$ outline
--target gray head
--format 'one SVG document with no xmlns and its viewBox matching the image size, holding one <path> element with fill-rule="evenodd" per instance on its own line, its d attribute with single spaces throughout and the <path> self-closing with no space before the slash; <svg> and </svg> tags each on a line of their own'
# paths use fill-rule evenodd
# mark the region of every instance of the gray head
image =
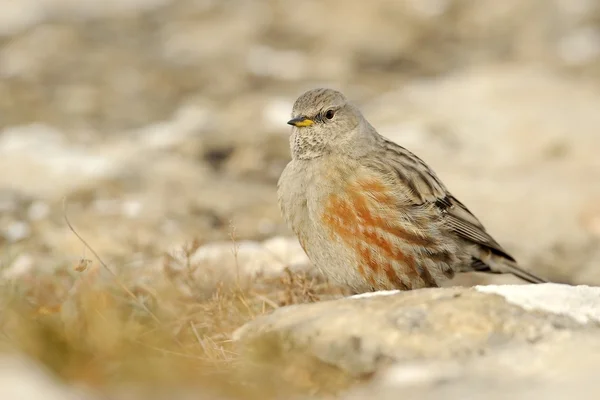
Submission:
<svg viewBox="0 0 600 400">
<path fill-rule="evenodd" d="M 343 94 L 334 90 L 321 88 L 307 91 L 298 98 L 293 106 L 292 119 L 287 123 L 293 126 L 290 141 L 293 158 L 308 159 L 319 157 L 326 154 L 339 153 L 350 153 L 361 136 L 361 132 L 366 131 L 360 127 L 367 124 L 358 108 L 349 103 Z"/>
</svg>

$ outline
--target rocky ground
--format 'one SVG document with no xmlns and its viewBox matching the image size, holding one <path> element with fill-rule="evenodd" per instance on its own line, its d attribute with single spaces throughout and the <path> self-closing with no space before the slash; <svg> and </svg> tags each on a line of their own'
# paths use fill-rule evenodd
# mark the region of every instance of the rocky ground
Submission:
<svg viewBox="0 0 600 400">
<path fill-rule="evenodd" d="M 474 289 L 432 289 L 409 292 L 370 294 L 334 301 L 287 307 L 253 321 L 236 332 L 234 337 L 242 341 L 252 360 L 282 378 L 300 375 L 307 378 L 300 383 L 326 387 L 341 375 L 370 380 L 341 398 L 347 399 L 395 399 L 399 393 L 409 399 L 434 398 L 530 398 L 534 396 L 555 399 L 567 398 L 569 393 L 580 398 L 595 398 L 600 390 L 594 371 L 600 364 L 597 354 L 600 344 L 598 340 L 600 317 L 598 306 L 600 290 L 584 286 L 576 287 L 546 284 L 537 286 L 525 285 L 478 286 Z M 322 376 L 323 365 L 327 365 L 332 373 Z M 298 384 L 298 379 L 288 379 L 291 384 Z"/>
<path fill-rule="evenodd" d="M 482 0 L 412 0 L 408 1 L 306 0 L 301 5 L 289 0 L 78 0 L 22 0 L 0 3 L 0 272 L 5 282 L 18 287 L 61 273 L 59 290 L 51 296 L 34 285 L 34 307 L 56 308 L 73 290 L 73 270 L 104 271 L 95 256 L 68 227 L 64 217 L 137 295 L 150 293 L 169 276 L 182 296 L 199 301 L 213 299 L 221 284 L 249 278 L 286 278 L 286 266 L 296 273 L 313 273 L 307 260 L 278 213 L 275 184 L 289 157 L 286 122 L 294 99 L 306 89 L 323 85 L 341 89 L 363 109 L 366 116 L 382 133 L 426 159 L 453 192 L 481 219 L 488 229 L 523 265 L 557 283 L 600 285 L 600 64 L 600 3 L 588 0 Z M 418 384 L 410 396 L 449 396 L 476 382 L 505 386 L 504 378 L 527 390 L 526 371 L 512 371 L 509 377 L 484 373 L 502 368 L 494 357 L 545 363 L 563 356 L 528 347 L 520 338 L 519 346 L 492 350 L 481 344 L 476 348 L 492 355 L 466 359 L 465 365 L 427 364 L 403 372 L 428 382 L 448 379 L 449 385 L 426 390 Z M 551 329 L 553 318 L 517 311 L 495 297 L 468 289 L 442 289 L 395 297 L 430 304 L 431 295 L 451 310 L 456 301 L 483 307 L 459 318 L 516 318 L 511 332 Z M 320 285 L 297 296 L 262 292 L 262 308 L 254 316 L 283 305 L 331 298 Z M 591 323 L 569 322 L 564 330 L 575 333 L 555 338 L 577 355 L 593 344 Z M 516 282 L 508 277 L 466 276 L 451 284 Z M 325 316 L 339 307 L 380 301 L 372 299 L 323 304 Z M 226 337 L 251 317 L 245 316 L 223 328 Z M 331 372 L 343 387 L 347 380 L 335 360 Z M 548 378 L 538 376 L 535 384 L 558 395 Z M 423 376 L 421 368 L 439 370 L 441 374 Z M 16 357 L 19 371 L 31 364 Z M 449 351 L 464 349 L 452 341 Z M 391 382 L 378 375 L 374 382 Z"/>
</svg>

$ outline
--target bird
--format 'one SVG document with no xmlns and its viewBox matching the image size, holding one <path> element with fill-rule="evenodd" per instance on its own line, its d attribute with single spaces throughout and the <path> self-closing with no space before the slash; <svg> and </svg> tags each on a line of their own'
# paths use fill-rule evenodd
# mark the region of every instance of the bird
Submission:
<svg viewBox="0 0 600 400">
<path fill-rule="evenodd" d="M 299 95 L 293 106 L 290 120 L 291 132 L 289 138 L 291 158 L 277 181 L 277 197 L 281 213 L 313 265 L 330 281 L 349 289 L 355 294 L 385 290 L 411 290 L 430 287 L 438 287 L 459 273 L 475 271 L 499 274 L 510 273 L 530 283 L 542 283 L 547 281 L 520 267 L 516 260 L 490 235 L 477 217 L 449 191 L 433 170 L 422 160 L 410 151 L 383 136 L 366 120 L 361 111 L 340 92 L 329 88 L 316 88 Z"/>
</svg>

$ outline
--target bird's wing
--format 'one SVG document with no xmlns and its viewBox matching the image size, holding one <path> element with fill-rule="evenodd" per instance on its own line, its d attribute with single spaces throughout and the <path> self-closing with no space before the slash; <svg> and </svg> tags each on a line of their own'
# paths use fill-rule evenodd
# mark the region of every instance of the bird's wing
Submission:
<svg viewBox="0 0 600 400">
<path fill-rule="evenodd" d="M 435 204 L 441 212 L 448 227 L 462 238 L 490 249 L 496 254 L 515 262 L 514 258 L 507 253 L 487 232 L 485 228 L 477 218 L 458 200 L 449 193 L 444 199 L 437 200 Z"/>
<path fill-rule="evenodd" d="M 447 227 L 463 239 L 489 249 L 496 254 L 514 262 L 514 258 L 507 253 L 488 233 L 480 221 L 470 212 L 466 206 L 449 193 L 444 185 L 433 171 L 418 157 L 406 149 L 390 141 L 385 140 L 384 144 L 387 154 L 384 158 L 388 168 L 391 168 L 391 172 L 396 175 L 396 180 L 406 186 L 408 190 L 408 196 L 413 206 L 418 207 L 433 205 L 439 212 Z"/>
</svg>

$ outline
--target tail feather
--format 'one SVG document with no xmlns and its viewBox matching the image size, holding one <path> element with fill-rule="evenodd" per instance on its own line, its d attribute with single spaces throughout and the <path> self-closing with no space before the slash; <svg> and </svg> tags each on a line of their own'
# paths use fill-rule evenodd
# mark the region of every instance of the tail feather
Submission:
<svg viewBox="0 0 600 400">
<path fill-rule="evenodd" d="M 480 272 L 495 273 L 495 274 L 506 273 L 510 273 L 530 283 L 536 284 L 541 283 L 548 283 L 548 281 L 537 276 L 519 267 L 516 262 L 504 258 L 492 257 L 485 262 L 476 258 L 472 265 L 473 270 Z"/>
<path fill-rule="evenodd" d="M 506 268 L 507 272 L 511 273 L 524 280 L 531 283 L 547 283 L 548 281 L 541 278 L 529 272 L 522 269 L 515 263 L 508 261 L 502 264 L 502 267 Z"/>
</svg>

